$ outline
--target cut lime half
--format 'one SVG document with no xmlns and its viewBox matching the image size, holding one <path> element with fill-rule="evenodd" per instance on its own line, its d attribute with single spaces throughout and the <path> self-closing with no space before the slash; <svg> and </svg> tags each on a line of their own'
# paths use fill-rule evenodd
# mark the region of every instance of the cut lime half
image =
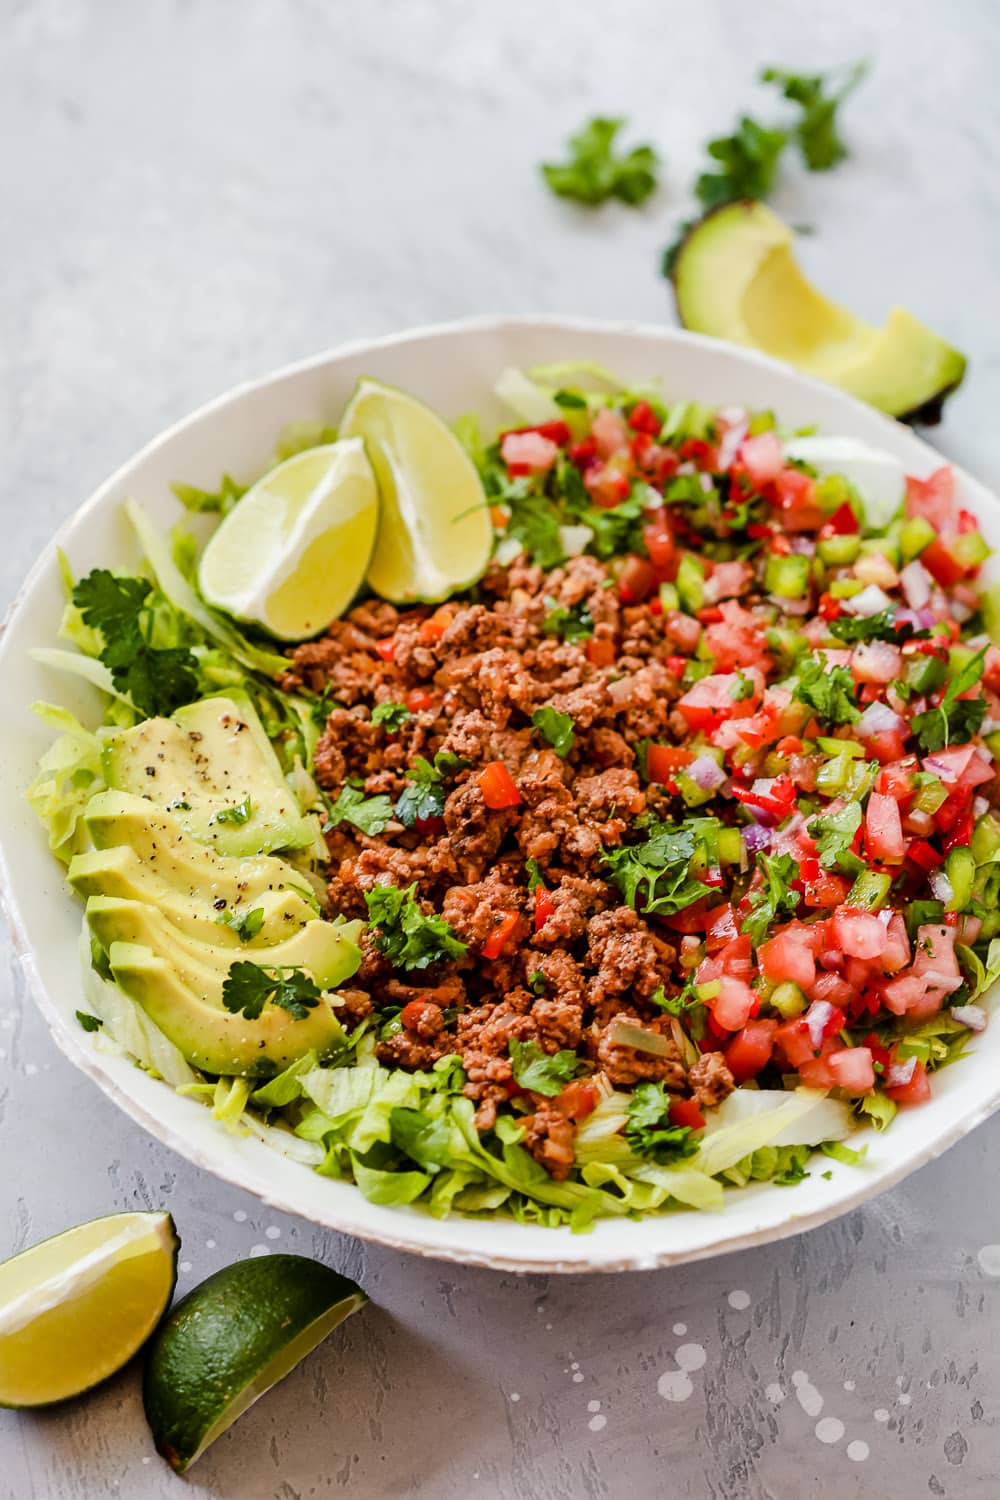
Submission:
<svg viewBox="0 0 1000 1500">
<path fill-rule="evenodd" d="M 369 1299 L 356 1284 L 318 1262 L 295 1255 L 275 1255 L 239 1262 L 216 1273 L 189 1293 L 162 1324 L 147 1356 L 143 1390 L 144 1408 L 158 1451 L 177 1472 L 183 1472 L 257 1400 L 286 1375 L 336 1327 Z"/>
<path fill-rule="evenodd" d="M 471 584 L 484 572 L 492 549 L 493 533 L 487 498 L 475 466 L 452 431 L 431 409 L 406 392 L 366 379 L 361 381 L 343 416 L 340 430 L 343 437 L 363 437 L 379 485 L 380 513 L 377 541 L 367 574 L 369 586 L 382 597 L 396 603 L 436 602 Z"/>
<path fill-rule="evenodd" d="M 0 1265 L 0 1405 L 28 1407 L 50 1404 L 82 1393 L 117 1371 L 134 1355 L 156 1327 L 173 1293 L 179 1243 L 170 1214 L 163 1212 L 130 1212 L 90 1221 L 33 1246 Z"/>
<path fill-rule="evenodd" d="M 208 603 L 240 619 L 258 624 L 281 640 L 296 641 L 318 634 L 345 610 L 363 582 L 374 544 L 378 515 L 378 497 L 373 473 L 360 438 L 356 437 L 304 451 L 283 462 L 258 481 L 224 519 L 205 547 L 199 570 L 200 589 Z"/>
</svg>

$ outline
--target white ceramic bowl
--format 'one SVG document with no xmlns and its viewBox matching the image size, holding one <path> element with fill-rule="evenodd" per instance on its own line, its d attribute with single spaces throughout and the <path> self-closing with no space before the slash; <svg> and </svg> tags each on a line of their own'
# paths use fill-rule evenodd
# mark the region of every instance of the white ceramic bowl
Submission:
<svg viewBox="0 0 1000 1500">
<path fill-rule="evenodd" d="M 89 498 L 43 553 L 12 609 L 0 651 L 4 687 L 6 769 L 0 784 L 3 885 L 16 948 L 40 1007 L 60 1048 L 141 1126 L 195 1164 L 258 1195 L 263 1201 L 327 1227 L 425 1255 L 498 1268 L 540 1272 L 654 1268 L 761 1243 L 824 1223 L 894 1184 L 988 1118 L 1000 1101 L 999 1037 L 989 1030 L 975 1039 L 966 1058 L 934 1079 L 934 1097 L 924 1108 L 901 1112 L 885 1136 L 864 1132 L 869 1154 L 861 1168 L 829 1163 L 829 1181 L 817 1170 L 795 1189 L 762 1184 L 729 1193 L 722 1213 L 672 1212 L 635 1222 L 609 1219 L 582 1236 L 503 1220 L 434 1219 L 416 1210 L 373 1206 L 351 1185 L 323 1178 L 253 1139 L 239 1138 L 215 1124 L 209 1111 L 117 1057 L 97 1052 L 73 1016 L 81 995 L 77 948 L 81 913 L 22 794 L 51 735 L 28 710 L 35 699 L 63 702 L 96 723 L 96 703 L 83 687 L 31 661 L 29 647 L 53 643 L 63 601 L 55 548 L 64 548 L 77 575 L 97 565 L 131 566 L 139 560 L 120 506 L 132 494 L 166 527 L 181 517 L 168 485 L 176 478 L 213 487 L 223 469 L 249 481 L 262 469 L 283 423 L 316 417 L 335 422 L 358 377 L 367 374 L 411 390 L 448 418 L 474 408 L 500 421 L 491 387 L 501 368 L 575 358 L 597 360 L 629 379 L 661 378 L 667 397 L 774 409 L 784 423 L 860 438 L 895 454 L 910 472 L 924 476 L 941 462 L 937 454 L 911 432 L 852 398 L 770 359 L 699 336 L 655 327 L 554 320 L 493 319 L 428 329 L 345 347 L 238 389 L 208 405 L 148 445 Z M 1000 544 L 1000 502 L 968 475 L 958 474 L 962 502 L 978 514 L 994 544 Z"/>
</svg>

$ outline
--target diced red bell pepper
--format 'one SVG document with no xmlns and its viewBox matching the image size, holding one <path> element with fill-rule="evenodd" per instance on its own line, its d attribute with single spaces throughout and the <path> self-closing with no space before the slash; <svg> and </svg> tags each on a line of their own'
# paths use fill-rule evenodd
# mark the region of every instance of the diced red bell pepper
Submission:
<svg viewBox="0 0 1000 1500">
<path fill-rule="evenodd" d="M 741 1084 L 756 1076 L 769 1061 L 773 1050 L 776 1022 L 768 1019 L 748 1021 L 725 1050 L 726 1063 L 736 1083 Z"/>
<path fill-rule="evenodd" d="M 935 538 L 920 555 L 920 562 L 937 583 L 945 588 L 951 587 L 966 576 L 966 569 L 953 555 L 940 538 Z"/>
<path fill-rule="evenodd" d="M 733 795 L 744 804 L 783 818 L 794 810 L 796 799 L 796 788 L 788 776 L 783 774 L 775 778 L 770 789 L 766 792 L 755 792 L 751 789 L 740 788 L 734 785 L 732 789 Z"/>
<path fill-rule="evenodd" d="M 428 689 L 417 687 L 408 692 L 405 704 L 411 713 L 418 713 L 430 710 L 435 704 L 434 696 Z"/>
<path fill-rule="evenodd" d="M 578 1079 L 569 1083 L 554 1100 L 555 1107 L 567 1118 L 576 1121 L 582 1120 L 591 1114 L 596 1107 L 600 1097 L 596 1085 L 588 1079 Z"/>
<path fill-rule="evenodd" d="M 655 437 L 659 434 L 662 423 L 648 401 L 640 400 L 633 408 L 628 418 L 628 424 L 635 431 L 645 433 Z"/>
<path fill-rule="evenodd" d="M 819 530 L 819 539 L 827 539 L 834 536 L 856 534 L 860 529 L 856 515 L 849 503 L 845 502 L 836 509 Z"/>
<path fill-rule="evenodd" d="M 679 1127 L 687 1127 L 693 1130 L 699 1130 L 705 1127 L 706 1122 L 696 1100 L 692 1098 L 675 1098 L 670 1099 L 669 1112 L 669 1121 L 672 1126 Z"/>
<path fill-rule="evenodd" d="M 535 890 L 534 925 L 536 932 L 540 931 L 547 921 L 555 914 L 556 908 L 551 893 L 546 887 L 539 885 Z"/>
<path fill-rule="evenodd" d="M 589 639 L 586 643 L 585 653 L 589 662 L 594 666 L 605 667 L 613 665 L 616 658 L 616 649 L 613 640 L 605 637 Z"/>
<path fill-rule="evenodd" d="M 626 560 L 619 577 L 619 596 L 622 603 L 628 605 L 642 602 L 654 591 L 656 580 L 653 566 L 650 560 L 631 553 Z"/>
<path fill-rule="evenodd" d="M 522 799 L 517 787 L 502 761 L 492 761 L 479 774 L 477 779 L 484 802 L 490 810 L 500 810 L 519 806 Z"/>
<path fill-rule="evenodd" d="M 599 463 L 600 459 L 596 443 L 593 438 L 588 438 L 577 443 L 571 444 L 568 450 L 569 459 L 579 470 L 584 471 Z"/>
<path fill-rule="evenodd" d="M 375 649 L 380 658 L 385 662 L 390 664 L 394 661 L 395 641 L 395 636 L 388 636 L 375 642 Z"/>
<path fill-rule="evenodd" d="M 943 862 L 944 856 L 935 849 L 928 841 L 917 839 L 910 842 L 907 851 L 907 857 L 925 872 L 929 872 L 939 867 Z"/>
<path fill-rule="evenodd" d="M 648 781 L 664 785 L 673 780 L 675 773 L 691 763 L 694 758 L 693 752 L 682 747 L 652 744 L 647 747 L 646 758 L 646 769 Z"/>
<path fill-rule="evenodd" d="M 500 920 L 491 932 L 482 946 L 481 953 L 483 958 L 491 961 L 500 957 L 510 944 L 516 933 L 520 922 L 520 916 L 515 912 L 503 914 Z"/>
</svg>

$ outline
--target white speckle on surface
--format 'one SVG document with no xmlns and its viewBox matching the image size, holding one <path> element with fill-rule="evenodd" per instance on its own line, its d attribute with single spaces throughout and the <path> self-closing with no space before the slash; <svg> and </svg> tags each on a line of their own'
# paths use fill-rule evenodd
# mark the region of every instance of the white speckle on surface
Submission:
<svg viewBox="0 0 1000 1500">
<path fill-rule="evenodd" d="M 659 1378 L 657 1384 L 657 1391 L 663 1399 L 673 1402 L 684 1402 L 693 1394 L 693 1385 L 685 1369 L 664 1372 Z"/>
<path fill-rule="evenodd" d="M 982 1271 L 987 1275 L 993 1277 L 1000 1277 L 1000 1244 L 987 1244 L 980 1248 L 977 1254 L 977 1260 Z"/>
<path fill-rule="evenodd" d="M 216 1241 L 213 1237 L 206 1240 L 206 1248 L 211 1250 L 216 1248 Z"/>
<path fill-rule="evenodd" d="M 825 1444 L 834 1444 L 843 1438 L 845 1431 L 844 1423 L 840 1419 L 833 1417 L 823 1417 L 817 1423 L 815 1429 L 815 1435 L 819 1441 Z"/>
<path fill-rule="evenodd" d="M 35 1076 L 38 1072 L 38 1068 L 36 1064 L 32 1063 L 26 1063 L 24 1069 L 25 1076 Z"/>
<path fill-rule="evenodd" d="M 606 1426 L 607 1422 L 606 1416 L 602 1414 L 598 1414 L 591 1417 L 588 1423 L 588 1428 L 593 1432 L 599 1432 Z"/>
<path fill-rule="evenodd" d="M 749 1308 L 751 1301 L 750 1294 L 744 1290 L 737 1289 L 730 1292 L 727 1299 L 729 1304 L 733 1309 L 741 1311 Z"/>
<path fill-rule="evenodd" d="M 246 1211 L 241 1209 L 233 1211 L 233 1218 L 235 1222 L 240 1223 L 246 1222 L 248 1216 Z"/>
<path fill-rule="evenodd" d="M 182 1273 L 190 1272 L 192 1268 L 192 1263 L 188 1260 L 181 1260 L 178 1265 L 178 1271 Z"/>
<path fill-rule="evenodd" d="M 824 1398 L 814 1385 L 810 1381 L 807 1374 L 802 1371 L 795 1371 L 792 1376 L 792 1381 L 797 1399 L 804 1412 L 811 1417 L 818 1417 L 824 1406 Z"/>
<path fill-rule="evenodd" d="M 855 1389 L 855 1382 L 849 1379 L 844 1381 L 843 1385 L 843 1389 L 848 1392 L 853 1392 Z"/>
<path fill-rule="evenodd" d="M 852 1461 L 859 1462 L 866 1460 L 869 1456 L 870 1451 L 869 1446 L 865 1441 L 856 1439 L 850 1442 L 847 1446 L 846 1451 L 847 1455 Z"/>
<path fill-rule="evenodd" d="M 675 1358 L 679 1367 L 683 1370 L 694 1371 L 702 1368 L 706 1364 L 707 1356 L 704 1347 L 696 1343 L 688 1343 L 679 1346 L 675 1352 Z"/>
<path fill-rule="evenodd" d="M 553 1325 L 550 1323 L 546 1323 L 544 1328 L 548 1331 L 552 1331 Z"/>
<path fill-rule="evenodd" d="M 142 1457 L 141 1461 L 143 1465 L 149 1465 L 152 1461 L 150 1456 L 147 1455 Z"/>
<path fill-rule="evenodd" d="M 261 1242 L 252 1246 L 248 1253 L 250 1258 L 258 1258 L 270 1254 L 269 1247 Z"/>
<path fill-rule="evenodd" d="M 906 1382 L 906 1378 L 903 1374 L 896 1377 L 896 1386 L 901 1388 Z"/>
<path fill-rule="evenodd" d="M 765 1397 L 774 1405 L 780 1405 L 785 1399 L 785 1392 L 780 1383 L 772 1382 L 765 1387 Z"/>
<path fill-rule="evenodd" d="M 275 1225 L 268 1225 L 265 1230 L 265 1234 L 266 1238 L 273 1240 L 280 1238 L 282 1232 L 279 1226 Z"/>
<path fill-rule="evenodd" d="M 908 1406 L 912 1403 L 912 1396 L 908 1393 L 904 1392 L 900 1394 L 898 1399 L 899 1405 Z"/>
<path fill-rule="evenodd" d="M 512 1403 L 518 1403 L 520 1399 L 520 1394 L 516 1392 L 511 1392 L 509 1398 Z"/>
<path fill-rule="evenodd" d="M 887 1423 L 890 1418 L 890 1412 L 884 1408 L 879 1408 L 874 1410 L 873 1417 L 876 1422 L 883 1423 Z"/>
<path fill-rule="evenodd" d="M 585 1377 L 582 1372 L 578 1371 L 572 1374 L 572 1381 L 575 1383 L 582 1383 Z"/>
<path fill-rule="evenodd" d="M 677 1336 L 682 1337 L 687 1333 L 688 1329 L 686 1324 L 678 1321 L 673 1327 L 673 1333 Z"/>
<path fill-rule="evenodd" d="M 587 1408 L 589 1412 L 594 1413 L 600 1411 L 601 1405 L 601 1400 L 589 1400 Z"/>
<path fill-rule="evenodd" d="M 570 1367 L 573 1371 L 579 1369 L 579 1362 L 573 1361 Z"/>
</svg>

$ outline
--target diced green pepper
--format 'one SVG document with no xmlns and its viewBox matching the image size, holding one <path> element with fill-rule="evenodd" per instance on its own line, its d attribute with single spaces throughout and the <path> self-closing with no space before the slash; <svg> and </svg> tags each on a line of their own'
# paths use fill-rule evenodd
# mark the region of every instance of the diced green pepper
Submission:
<svg viewBox="0 0 1000 1500">
<path fill-rule="evenodd" d="M 869 870 L 863 870 L 856 878 L 846 899 L 846 904 L 853 907 L 859 907 L 872 912 L 878 911 L 885 903 L 891 890 L 892 878 L 888 875 Z"/>
<path fill-rule="evenodd" d="M 926 694 L 932 691 L 943 683 L 947 674 L 946 664 L 938 657 L 925 654 L 920 654 L 905 658 L 905 679 L 916 693 Z"/>
<path fill-rule="evenodd" d="M 947 799 L 948 794 L 943 784 L 936 776 L 925 781 L 917 790 L 913 803 L 913 809 L 933 816 Z"/>
<path fill-rule="evenodd" d="M 695 614 L 704 606 L 704 587 L 705 571 L 703 563 L 691 553 L 686 552 L 681 556 L 676 579 L 676 587 L 681 608 L 690 614 Z"/>
<path fill-rule="evenodd" d="M 902 565 L 902 551 L 899 541 L 895 538 L 889 535 L 865 539 L 860 542 L 860 555 L 882 555 L 897 569 Z"/>
<path fill-rule="evenodd" d="M 817 547 L 818 554 L 828 566 L 844 566 L 852 564 L 860 553 L 860 540 L 857 534 L 842 534 L 819 540 Z"/>
<path fill-rule="evenodd" d="M 909 903 L 906 908 L 905 917 L 908 933 L 911 939 L 915 937 L 918 927 L 926 925 L 938 925 L 943 921 L 944 913 L 944 906 L 941 901 L 929 900 L 922 900 Z"/>
<path fill-rule="evenodd" d="M 986 560 L 993 551 L 979 531 L 958 534 L 948 540 L 948 552 L 969 572 Z"/>
<path fill-rule="evenodd" d="M 945 862 L 944 871 L 952 889 L 952 895 L 946 906 L 947 912 L 961 912 L 967 907 L 972 896 L 976 872 L 976 862 L 969 847 L 956 847 L 949 852 Z"/>
<path fill-rule="evenodd" d="M 795 982 L 787 981 L 778 984 L 772 992 L 769 998 L 769 1003 L 784 1019 L 790 1019 L 802 1013 L 806 1008 L 808 1003 L 802 990 Z"/>
<path fill-rule="evenodd" d="M 706 790 L 699 786 L 697 782 L 684 771 L 677 771 L 673 777 L 681 796 L 686 806 L 691 807 L 701 806 L 712 800 L 715 795 L 715 790 Z"/>
<path fill-rule="evenodd" d="M 853 762 L 850 755 L 838 754 L 819 767 L 816 773 L 816 788 L 828 796 L 835 796 L 841 794 L 846 786 Z"/>
<path fill-rule="evenodd" d="M 664 613 L 679 609 L 679 595 L 676 587 L 673 583 L 663 582 L 659 585 L 659 599 Z"/>
<path fill-rule="evenodd" d="M 916 516 L 905 519 L 900 529 L 900 543 L 903 561 L 908 562 L 918 557 L 935 538 L 936 533 L 932 525 L 924 517 Z"/>
<path fill-rule="evenodd" d="M 765 587 L 768 592 L 783 598 L 799 599 L 805 597 L 809 587 L 810 569 L 810 559 L 796 554 L 777 555 L 769 554 L 767 559 L 765 573 Z"/>
<path fill-rule="evenodd" d="M 849 598 L 861 592 L 865 586 L 860 580 L 853 578 L 845 578 L 832 581 L 829 587 L 829 592 L 832 598 L 837 599 Z"/>
<path fill-rule="evenodd" d="M 733 827 L 724 826 L 719 829 L 718 840 L 718 851 L 720 864 L 741 864 L 743 855 L 743 847 L 740 829 Z"/>
<path fill-rule="evenodd" d="M 971 842 L 971 850 L 976 864 L 980 865 L 992 862 L 1000 852 L 1000 823 L 988 812 L 978 819 L 974 827 Z"/>
<path fill-rule="evenodd" d="M 721 991 L 721 981 L 717 980 L 713 981 L 709 981 L 694 986 L 694 993 L 696 997 L 700 1002 L 705 1003 L 717 997 Z"/>
<path fill-rule="evenodd" d="M 1000 645 L 1000 583 L 994 583 L 983 591 L 980 600 L 980 605 L 983 617 L 984 626 L 989 637 L 993 644 Z"/>
<path fill-rule="evenodd" d="M 865 754 L 864 747 L 858 742 L 831 737 L 822 736 L 817 738 L 816 742 L 819 748 L 829 755 L 847 755 L 858 759 Z"/>
</svg>

